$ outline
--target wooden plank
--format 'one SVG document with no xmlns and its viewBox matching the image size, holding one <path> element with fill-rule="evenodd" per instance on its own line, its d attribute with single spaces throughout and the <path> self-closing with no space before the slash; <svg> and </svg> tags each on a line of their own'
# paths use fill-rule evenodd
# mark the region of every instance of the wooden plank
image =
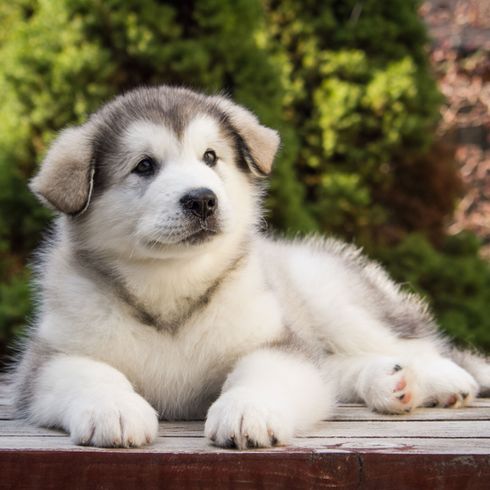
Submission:
<svg viewBox="0 0 490 490">
<path fill-rule="evenodd" d="M 442 422 L 434 421 L 371 421 L 367 423 L 363 421 L 328 421 L 317 424 L 311 431 L 301 435 L 301 438 L 323 438 L 328 437 L 351 438 L 402 438 L 406 437 L 415 438 L 470 438 L 474 440 L 490 438 L 490 421 L 459 421 L 451 420 Z M 0 424 L 0 446 L 4 438 L 12 436 L 27 437 L 33 436 L 52 437 L 60 436 L 62 432 L 33 426 L 18 420 L 2 420 Z M 160 422 L 159 435 L 163 437 L 203 437 L 204 427 L 204 422 L 188 422 L 182 423 Z"/>
<path fill-rule="evenodd" d="M 107 489 L 161 488 L 170 489 L 195 488 L 212 489 L 235 488 L 300 489 L 342 488 L 347 489 L 360 488 L 382 490 L 391 489 L 484 489 L 490 477 L 490 462 L 488 456 L 435 456 L 429 460 L 423 455 L 413 454 L 388 454 L 380 458 L 377 454 L 368 452 L 357 454 L 337 452 L 325 454 L 318 454 L 308 451 L 231 452 L 178 454 L 172 453 L 149 453 L 122 451 L 109 451 L 105 452 L 81 451 L 52 454 L 40 451 L 25 451 L 16 453 L 0 453 L 0 472 L 4 488 L 29 489 L 94 488 Z M 13 482 L 9 487 L 5 482 Z"/>
<path fill-rule="evenodd" d="M 490 459 L 490 439 L 479 439 L 477 443 L 472 439 L 464 438 L 441 439 L 437 438 L 382 438 L 330 437 L 294 438 L 289 446 L 266 449 L 253 449 L 240 451 L 218 448 L 212 445 L 204 437 L 160 437 L 151 445 L 136 449 L 109 449 L 77 446 L 73 444 L 67 436 L 58 435 L 49 437 L 35 436 L 30 437 L 10 436 L 0 439 L 0 455 L 9 452 L 22 452 L 36 450 L 59 453 L 66 452 L 118 453 L 122 452 L 135 453 L 183 454 L 202 453 L 235 453 L 239 454 L 252 453 L 262 454 L 273 453 L 292 453 L 308 451 L 321 454 L 328 454 L 342 452 L 375 452 L 379 454 L 419 454 L 432 455 L 437 454 L 470 455 L 474 454 L 487 455 Z"/>
<path fill-rule="evenodd" d="M 480 438 L 490 438 L 490 421 L 455 421 L 451 420 L 442 422 L 435 420 L 429 421 L 408 421 L 371 421 L 367 423 L 363 421 L 351 421 L 347 422 L 341 421 L 324 422 L 316 426 L 310 437 L 344 437 L 348 438 L 352 437 L 356 438 L 361 437 L 381 437 L 390 438 L 394 437 L 445 438 L 462 438 L 466 437 L 475 439 Z"/>
<path fill-rule="evenodd" d="M 490 420 L 490 407 L 476 406 L 472 406 L 459 409 L 427 408 L 420 408 L 409 414 L 403 415 L 398 415 L 380 414 L 372 411 L 363 406 L 344 406 L 336 408 L 333 415 L 333 420 L 374 421 L 388 421 L 407 420 L 407 421 L 418 420 Z"/>
<path fill-rule="evenodd" d="M 106 489 L 145 488 L 265 488 L 277 489 L 312 488 L 419 489 L 486 489 L 490 480 L 490 399 L 476 400 L 472 407 L 460 410 L 422 409 L 408 416 L 393 416 L 377 414 L 358 404 L 345 404 L 337 408 L 334 420 L 322 422 L 310 433 L 294 439 L 290 446 L 264 450 L 236 451 L 213 447 L 203 436 L 203 421 L 162 422 L 156 443 L 141 449 L 104 449 L 75 446 L 63 432 L 33 427 L 20 420 L 12 420 L 13 412 L 6 395 L 0 405 L 0 488 L 31 489 L 102 488 Z"/>
<path fill-rule="evenodd" d="M 479 457 L 455 456 L 451 457 L 441 456 L 433 456 L 429 458 L 422 456 L 415 456 L 400 454 L 395 455 L 389 454 L 381 457 L 377 454 L 367 452 L 360 457 L 361 468 L 359 478 L 359 488 L 365 490 L 411 490 L 415 489 L 420 490 L 484 490 L 488 489 L 490 462 L 488 455 Z"/>
<path fill-rule="evenodd" d="M 60 453 L 55 456 L 36 451 L 0 456 L 0 473 L 4 482 L 13 482 L 10 487 L 21 490 L 34 489 L 62 489 L 95 488 L 109 490 L 114 489 L 163 488 L 167 489 L 198 488 L 205 489 L 244 488 L 291 489 L 334 488 L 357 489 L 360 477 L 360 464 L 356 455 L 341 454 L 325 459 L 302 453 L 291 454 L 271 453 L 267 455 L 255 453 L 180 454 L 136 453 Z"/>
</svg>

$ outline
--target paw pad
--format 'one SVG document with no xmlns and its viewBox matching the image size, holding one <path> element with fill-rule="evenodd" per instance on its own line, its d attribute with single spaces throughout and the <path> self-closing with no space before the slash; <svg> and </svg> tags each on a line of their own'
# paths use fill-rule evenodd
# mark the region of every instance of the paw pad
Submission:
<svg viewBox="0 0 490 490">
<path fill-rule="evenodd" d="M 393 391 L 395 392 L 403 390 L 407 385 L 405 378 L 401 378 L 396 385 Z"/>
<path fill-rule="evenodd" d="M 394 362 L 392 358 L 383 358 L 375 361 L 366 370 L 362 375 L 360 388 L 361 394 L 368 405 L 375 410 L 384 413 L 396 413 L 401 414 L 410 412 L 414 404 L 414 387 L 412 381 L 412 373 L 404 366 L 400 363 Z"/>
</svg>

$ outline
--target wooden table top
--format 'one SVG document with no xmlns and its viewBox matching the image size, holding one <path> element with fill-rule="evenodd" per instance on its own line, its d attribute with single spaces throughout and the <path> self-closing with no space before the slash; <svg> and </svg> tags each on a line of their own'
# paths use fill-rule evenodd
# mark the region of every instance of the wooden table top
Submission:
<svg viewBox="0 0 490 490">
<path fill-rule="evenodd" d="M 233 488 L 324 488 L 455 489 L 490 488 L 490 399 L 478 399 L 465 409 L 420 409 L 411 415 L 395 416 L 376 414 L 362 406 L 353 404 L 338 406 L 333 420 L 321 422 L 310 432 L 294 439 L 289 446 L 270 449 L 237 451 L 216 448 L 203 438 L 203 421 L 175 422 L 161 422 L 158 439 L 153 445 L 138 449 L 102 449 L 72 445 L 67 435 L 60 431 L 34 427 L 14 418 L 5 383 L 0 383 L 0 488 L 64 488 Z"/>
</svg>

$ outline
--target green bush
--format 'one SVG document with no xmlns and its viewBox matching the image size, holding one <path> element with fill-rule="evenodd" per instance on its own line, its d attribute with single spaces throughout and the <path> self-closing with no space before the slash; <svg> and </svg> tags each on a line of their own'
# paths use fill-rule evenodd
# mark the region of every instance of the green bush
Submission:
<svg viewBox="0 0 490 490">
<path fill-rule="evenodd" d="M 459 338 L 488 345 L 484 332 L 490 303 L 483 298 L 489 271 L 477 257 L 477 248 L 452 254 L 443 246 L 444 225 L 460 190 L 455 168 L 431 141 L 440 99 L 425 60 L 426 33 L 417 15 L 417 2 L 410 0 L 364 0 L 261 0 L 105 0 L 19 0 L 0 4 L 0 149 L 0 271 L 4 279 L 0 288 L 0 345 L 19 332 L 30 312 L 27 261 L 50 217 L 27 190 L 26 184 L 58 129 L 84 121 L 88 114 L 113 95 L 140 84 L 177 83 L 213 92 L 222 90 L 257 113 L 265 123 L 280 129 L 284 145 L 276 165 L 268 201 L 269 220 L 275 228 L 287 232 L 319 230 L 355 239 L 384 260 L 399 280 L 410 282 L 431 297 L 434 308 L 445 327 Z M 420 232 L 425 238 L 411 237 L 412 232 Z M 464 277 L 464 287 L 455 280 Z"/>
<path fill-rule="evenodd" d="M 288 151 L 281 154 L 277 175 L 282 185 L 274 185 L 272 201 L 281 203 L 281 210 L 276 215 L 276 223 L 304 229 L 310 221 L 302 204 L 302 189 L 296 181 L 293 170 L 294 154 L 294 133 L 282 123 L 282 90 L 279 70 L 258 39 L 264 36 L 264 17 L 260 0 L 209 0 L 194 2 L 139 0 L 108 0 L 103 2 L 87 0 L 41 0 L 5 3 L 0 6 L 0 19 L 6 28 L 0 34 L 0 108 L 0 269 L 6 280 L 0 292 L 0 342 L 17 329 L 28 309 L 27 273 L 22 269 L 48 220 L 48 215 L 29 192 L 26 183 L 57 131 L 66 126 L 84 121 L 88 114 L 113 95 L 141 84 L 150 85 L 164 83 L 185 85 L 215 92 L 225 89 L 234 99 L 254 109 L 266 123 L 281 130 Z"/>
<path fill-rule="evenodd" d="M 299 137 L 300 150 L 297 161 L 297 174 L 306 191 L 307 205 L 320 229 L 365 242 L 376 240 L 378 228 L 386 223 L 397 224 L 406 211 L 399 205 L 395 213 L 390 201 L 393 189 L 399 194 L 406 194 L 405 181 L 398 179 L 399 167 L 408 160 L 411 164 L 404 166 L 405 180 L 407 171 L 418 172 L 423 168 L 425 180 L 419 181 L 419 191 L 423 196 L 426 184 L 431 188 L 433 175 L 421 156 L 430 148 L 441 99 L 427 65 L 425 50 L 427 39 L 423 24 L 417 14 L 417 2 L 410 0 L 379 1 L 335 0 L 266 0 L 270 41 L 282 70 L 282 77 L 286 92 L 283 102 L 286 118 L 295 128 Z M 447 191 L 454 201 L 455 193 L 450 187 Z M 454 174 L 455 169 L 448 166 L 447 172 Z M 444 208 L 440 213 L 446 215 L 448 210 Z"/>
<path fill-rule="evenodd" d="M 473 234 L 464 233 L 446 238 L 441 250 L 436 250 L 422 235 L 412 234 L 395 247 L 379 249 L 376 254 L 379 260 L 389 268 L 394 278 L 403 283 L 409 288 L 425 296 L 429 301 L 435 314 L 444 330 L 453 338 L 466 345 L 476 346 L 490 352 L 490 263 L 478 257 L 479 242 Z"/>
</svg>

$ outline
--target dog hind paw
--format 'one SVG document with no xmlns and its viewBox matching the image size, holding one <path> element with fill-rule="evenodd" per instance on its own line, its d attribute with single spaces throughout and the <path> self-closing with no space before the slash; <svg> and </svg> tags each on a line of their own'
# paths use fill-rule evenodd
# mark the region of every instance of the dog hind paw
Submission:
<svg viewBox="0 0 490 490">
<path fill-rule="evenodd" d="M 446 408 L 459 408 L 468 405 L 478 394 L 478 384 L 470 374 L 452 361 L 444 358 L 429 361 L 415 367 L 423 395 L 423 401 L 420 405 L 427 406 L 436 406 Z"/>
<path fill-rule="evenodd" d="M 416 390 L 412 372 L 400 362 L 392 358 L 381 358 L 368 365 L 360 376 L 358 390 L 366 404 L 372 409 L 380 413 L 399 414 L 409 413 L 416 405 Z"/>
</svg>

